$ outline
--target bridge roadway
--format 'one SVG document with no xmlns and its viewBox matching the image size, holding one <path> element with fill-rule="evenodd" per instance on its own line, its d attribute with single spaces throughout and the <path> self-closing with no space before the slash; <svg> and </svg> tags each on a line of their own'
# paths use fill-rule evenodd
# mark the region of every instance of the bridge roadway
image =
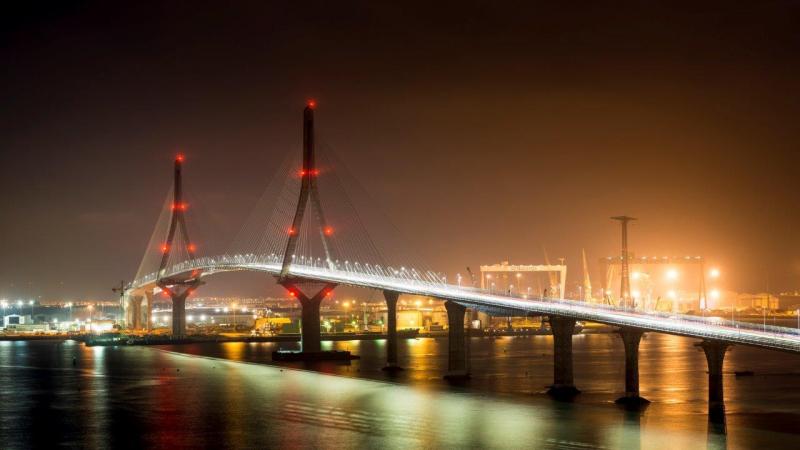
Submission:
<svg viewBox="0 0 800 450">
<path fill-rule="evenodd" d="M 743 345 L 800 353 L 800 331 L 792 328 L 768 326 L 678 314 L 654 313 L 627 310 L 602 304 L 588 304 L 581 301 L 563 300 L 544 298 L 524 298 L 489 293 L 481 290 L 425 280 L 420 276 L 402 268 L 403 276 L 378 275 L 386 269 L 338 270 L 323 267 L 292 264 L 289 275 L 301 279 L 415 295 L 425 296 L 446 300 L 498 316 L 517 316 L 534 315 L 553 316 L 600 323 L 623 328 L 629 328 Z M 163 277 L 178 278 L 199 270 L 205 276 L 220 272 L 243 271 L 255 271 L 278 276 L 281 270 L 281 262 L 274 258 L 258 261 L 245 256 L 221 256 L 201 258 L 170 268 Z M 135 281 L 131 288 L 139 288 L 155 282 L 155 273 L 145 279 Z"/>
<path fill-rule="evenodd" d="M 457 379 L 469 377 L 469 339 L 464 327 L 467 308 L 479 310 L 495 315 L 508 316 L 540 315 L 548 317 L 554 345 L 553 383 L 548 392 L 558 398 L 569 398 L 581 392 L 574 386 L 572 340 L 576 320 L 590 321 L 616 326 L 625 350 L 625 394 L 616 401 L 627 407 L 640 407 L 650 402 L 641 397 L 639 388 L 638 347 L 644 332 L 658 332 L 700 339 L 697 346 L 704 351 L 708 365 L 709 383 L 709 422 L 724 425 L 723 365 L 725 354 L 733 343 L 800 354 L 800 330 L 684 315 L 632 311 L 610 306 L 562 299 L 524 298 L 495 294 L 472 288 L 447 284 L 444 279 L 430 272 L 421 274 L 414 270 L 386 268 L 355 263 L 323 265 L 318 260 L 312 264 L 291 264 L 288 276 L 295 280 L 305 280 L 323 283 L 328 286 L 312 298 L 293 290 L 302 306 L 302 350 L 312 356 L 320 351 L 320 302 L 332 286 L 341 285 L 382 290 L 387 304 L 387 370 L 402 370 L 397 364 L 397 345 L 396 308 L 400 294 L 427 296 L 444 300 L 448 318 L 448 371 L 444 378 Z M 137 314 L 141 314 L 141 293 L 148 296 L 148 309 L 152 306 L 153 288 L 165 280 L 176 283 L 187 281 L 193 286 L 197 285 L 199 278 L 222 272 L 251 271 L 280 276 L 282 268 L 282 258 L 275 255 L 226 255 L 217 257 L 196 258 L 167 268 L 160 273 L 153 273 L 131 283 L 126 293 Z M 185 334 L 185 301 L 187 293 L 170 293 L 173 303 L 173 334 L 179 336 Z M 141 323 L 138 318 L 134 318 L 133 324 Z"/>
</svg>

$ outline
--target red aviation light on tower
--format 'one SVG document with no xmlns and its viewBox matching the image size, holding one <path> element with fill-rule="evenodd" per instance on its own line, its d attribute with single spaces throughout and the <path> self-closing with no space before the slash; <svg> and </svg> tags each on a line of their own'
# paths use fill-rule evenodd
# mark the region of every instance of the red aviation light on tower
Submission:
<svg viewBox="0 0 800 450">
<path fill-rule="evenodd" d="M 296 233 L 295 229 L 290 227 L 289 229 L 288 227 L 287 233 L 290 235 L 294 235 Z"/>
<path fill-rule="evenodd" d="M 315 100 L 313 99 L 309 99 L 307 102 L 307 107 L 312 110 L 316 108 L 317 104 Z"/>
<path fill-rule="evenodd" d="M 185 158 L 185 157 L 182 153 L 178 153 L 175 158 L 175 161 L 179 163 L 180 163 L 184 162 Z"/>
<path fill-rule="evenodd" d="M 324 233 L 326 236 L 330 236 L 333 235 L 333 231 L 334 231 L 332 227 L 328 226 L 324 228 Z"/>
<path fill-rule="evenodd" d="M 187 247 L 189 252 L 194 253 L 196 250 L 196 245 L 192 243 L 189 243 Z"/>
<path fill-rule="evenodd" d="M 165 243 L 166 244 L 162 244 L 160 248 L 162 253 L 167 253 L 169 250 L 169 245 Z"/>
<path fill-rule="evenodd" d="M 186 211 L 188 208 L 188 203 L 182 202 L 184 203 L 173 203 L 172 206 L 172 210 Z"/>
</svg>

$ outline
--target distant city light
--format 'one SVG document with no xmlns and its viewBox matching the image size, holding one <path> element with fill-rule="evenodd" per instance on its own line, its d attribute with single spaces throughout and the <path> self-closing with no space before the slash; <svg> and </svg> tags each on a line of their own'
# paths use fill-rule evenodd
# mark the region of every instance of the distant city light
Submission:
<svg viewBox="0 0 800 450">
<path fill-rule="evenodd" d="M 714 289 L 710 291 L 710 297 L 713 299 L 719 299 L 721 295 L 719 290 L 715 289 Z"/>
<path fill-rule="evenodd" d="M 671 299 L 675 299 L 677 298 L 677 294 L 675 290 L 669 290 L 667 294 L 667 296 Z"/>
<path fill-rule="evenodd" d="M 716 268 L 712 268 L 709 272 L 710 277 L 713 278 L 718 278 L 720 275 L 720 270 Z"/>
<path fill-rule="evenodd" d="M 666 273 L 666 278 L 669 280 L 677 280 L 679 276 L 679 273 L 677 269 L 669 269 Z"/>
</svg>

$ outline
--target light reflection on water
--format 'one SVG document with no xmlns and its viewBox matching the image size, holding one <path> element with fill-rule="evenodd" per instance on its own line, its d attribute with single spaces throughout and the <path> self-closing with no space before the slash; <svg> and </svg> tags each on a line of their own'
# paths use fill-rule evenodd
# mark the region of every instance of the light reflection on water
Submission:
<svg viewBox="0 0 800 450">
<path fill-rule="evenodd" d="M 584 392 L 574 403 L 555 402 L 541 393 L 552 378 L 552 339 L 544 336 L 471 340 L 473 380 L 462 386 L 450 386 L 440 379 L 446 368 L 446 339 L 400 340 L 400 364 L 407 369 L 393 376 L 380 370 L 385 361 L 385 341 L 323 342 L 323 348 L 350 349 L 363 358 L 350 365 L 327 363 L 312 368 L 338 376 L 267 366 L 272 350 L 296 348 L 292 343 L 246 343 L 200 344 L 166 347 L 171 353 L 144 347 L 86 347 L 69 343 L 39 342 L 0 342 L 0 441 L 2 448 L 49 447 L 58 444 L 93 447 L 372 447 L 401 448 L 415 447 L 664 448 L 721 448 L 792 447 L 800 440 L 800 393 L 800 357 L 737 346 L 726 359 L 727 437 L 709 432 L 706 413 L 706 368 L 703 353 L 694 348 L 691 340 L 661 335 L 647 335 L 641 344 L 641 394 L 654 402 L 643 414 L 623 411 L 612 403 L 623 389 L 622 347 L 613 335 L 580 335 L 574 339 L 576 385 Z M 754 370 L 755 377 L 734 378 L 733 370 Z M 222 358 L 196 358 L 184 353 Z"/>
</svg>

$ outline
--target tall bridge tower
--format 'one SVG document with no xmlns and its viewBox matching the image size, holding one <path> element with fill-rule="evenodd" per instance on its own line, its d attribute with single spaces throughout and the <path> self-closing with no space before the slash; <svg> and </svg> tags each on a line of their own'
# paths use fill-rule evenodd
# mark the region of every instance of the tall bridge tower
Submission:
<svg viewBox="0 0 800 450">
<path fill-rule="evenodd" d="M 310 206 L 317 220 L 318 230 L 325 256 L 325 262 L 331 269 L 335 268 L 328 239 L 333 235 L 333 230 L 326 221 L 319 195 L 317 179 L 320 173 L 316 165 L 314 135 L 314 110 L 317 104 L 312 100 L 306 104 L 303 115 L 303 160 L 300 172 L 301 188 L 292 224 L 288 231 L 288 237 L 278 282 L 300 301 L 302 309 L 301 318 L 302 352 L 319 352 L 321 348 L 320 323 L 320 305 L 322 300 L 334 290 L 335 284 L 327 283 L 310 295 L 300 289 L 300 284 L 310 284 L 305 280 L 290 275 L 290 269 L 297 245 L 301 227 L 306 214 L 306 210 Z"/>
<path fill-rule="evenodd" d="M 185 213 L 189 205 L 184 201 L 182 185 L 182 167 L 185 157 L 179 153 L 174 160 L 173 197 L 170 206 L 170 219 L 166 239 L 161 246 L 161 258 L 158 270 L 158 278 L 155 284 L 169 295 L 172 301 L 172 336 L 184 336 L 186 331 L 186 316 L 185 307 L 187 297 L 198 287 L 202 284 L 199 271 L 192 271 L 188 276 L 177 278 L 165 277 L 170 256 L 176 252 L 176 234 L 181 235 L 178 244 L 190 260 L 195 258 L 196 246 L 190 240 L 186 223 Z"/>
</svg>

